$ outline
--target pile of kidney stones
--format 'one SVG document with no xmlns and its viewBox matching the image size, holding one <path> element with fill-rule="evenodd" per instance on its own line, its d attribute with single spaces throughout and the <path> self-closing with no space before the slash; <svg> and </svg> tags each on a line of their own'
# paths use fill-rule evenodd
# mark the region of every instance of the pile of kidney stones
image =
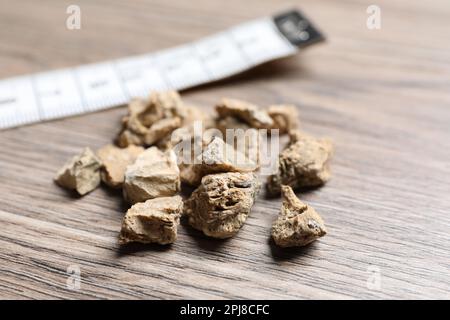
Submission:
<svg viewBox="0 0 450 320">
<path fill-rule="evenodd" d="M 230 129 L 253 133 L 263 129 L 271 130 L 278 129 L 278 133 L 290 137 L 287 146 L 279 153 L 275 172 L 267 177 L 266 187 L 267 195 L 284 197 L 280 212 L 272 227 L 272 237 L 276 245 L 283 247 L 304 246 L 325 235 L 327 231 L 322 219 L 314 209 L 297 198 L 293 189 L 321 186 L 330 179 L 329 164 L 333 150 L 331 142 L 327 139 L 316 138 L 298 131 L 299 119 L 297 108 L 291 105 L 273 105 L 263 109 L 251 103 L 233 99 L 222 99 L 215 107 L 216 115 L 209 115 L 195 106 L 184 104 L 176 91 L 152 92 L 147 99 L 133 99 L 128 106 L 128 114 L 122 120 L 122 127 L 114 144 L 106 145 L 94 153 L 90 148 L 86 148 L 67 162 L 57 173 L 54 181 L 59 185 L 85 195 L 99 186 L 101 181 L 110 188 L 121 188 L 125 199 L 131 206 L 124 216 L 119 237 L 120 245 L 132 242 L 169 244 L 177 240 L 177 229 L 182 215 L 186 216 L 189 224 L 209 237 L 225 239 L 234 236 L 244 224 L 251 210 L 261 186 L 258 175 L 260 167 L 259 152 L 253 152 L 259 148 L 260 139 L 248 139 L 242 144 L 245 148 L 236 148 L 240 139 L 247 139 L 248 134 L 237 134 L 231 144 L 221 138 Z M 180 161 L 180 145 L 187 146 L 196 151 L 197 157 L 188 157 L 190 161 Z M 223 134 L 196 135 L 194 123 L 202 122 L 203 128 Z M 179 195 L 182 183 L 191 186 L 196 189 L 185 199 Z"/>
</svg>

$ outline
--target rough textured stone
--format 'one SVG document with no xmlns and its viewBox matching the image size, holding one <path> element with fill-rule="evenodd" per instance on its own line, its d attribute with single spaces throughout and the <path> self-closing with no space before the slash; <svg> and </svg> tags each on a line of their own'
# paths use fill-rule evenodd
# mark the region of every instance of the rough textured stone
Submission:
<svg viewBox="0 0 450 320">
<path fill-rule="evenodd" d="M 255 163 L 249 159 L 242 153 L 233 148 L 230 144 L 225 143 L 220 137 L 214 137 L 212 141 L 204 148 L 202 155 L 202 166 L 207 173 L 222 172 L 248 172 L 256 170 L 257 167 Z"/>
<path fill-rule="evenodd" d="M 172 196 L 180 190 L 180 183 L 179 170 L 177 165 L 175 153 L 171 150 L 167 151 L 162 151 L 155 147 L 151 147 L 139 155 L 134 164 L 128 166 L 125 175 L 125 180 L 123 189 L 125 199 L 131 203 L 142 202 L 153 198 L 165 196 Z"/>
<path fill-rule="evenodd" d="M 269 129 L 273 127 L 273 122 L 272 118 L 268 115 L 266 111 L 261 109 L 257 106 L 244 101 L 233 99 L 223 99 L 220 103 L 216 105 L 216 110 L 220 118 L 233 117 L 240 120 L 244 122 L 253 128 L 264 129 Z"/>
<path fill-rule="evenodd" d="M 220 130 L 224 138 L 228 144 L 232 144 L 234 148 L 238 150 L 242 153 L 249 159 L 259 166 L 260 162 L 260 156 L 259 152 L 260 140 L 261 140 L 257 129 L 252 128 L 247 124 L 235 118 L 231 117 L 226 117 L 222 119 L 216 119 L 216 126 L 218 130 Z M 227 133 L 227 129 L 232 129 L 232 131 Z M 233 139 L 228 136 L 233 133 Z"/>
<path fill-rule="evenodd" d="M 281 189 L 283 198 L 283 202 L 280 213 L 272 228 L 272 237 L 277 245 L 283 247 L 304 246 L 323 236 L 327 233 L 323 220 L 313 208 L 305 204 L 298 199 L 290 186 L 282 186 Z"/>
<path fill-rule="evenodd" d="M 185 118 L 184 116 L 182 126 L 187 126 L 191 125 L 196 121 L 201 121 L 204 129 L 208 129 L 209 128 L 214 127 L 214 120 L 210 114 L 199 108 L 195 106 L 191 105 L 185 105 Z"/>
<path fill-rule="evenodd" d="M 314 187 L 322 185 L 329 180 L 330 176 L 329 164 L 333 151 L 332 142 L 328 139 L 319 139 L 294 131 L 291 135 L 291 141 L 287 148 L 281 152 L 278 159 L 279 163 L 278 172 L 269 177 L 267 185 L 268 192 L 273 195 L 279 194 L 281 190 L 281 185 L 287 185 L 293 188 Z"/>
<path fill-rule="evenodd" d="M 148 200 L 144 202 L 133 205 L 127 212 L 123 220 L 119 240 L 120 244 L 125 244 L 131 242 L 168 244 L 175 242 L 177 235 L 177 228 L 180 222 L 180 217 L 182 213 L 183 203 L 181 196 L 175 196 L 171 197 L 162 197 Z"/>
<path fill-rule="evenodd" d="M 100 170 L 102 166 L 101 162 L 92 151 L 90 148 L 85 148 L 81 154 L 75 156 L 71 159 L 58 171 L 56 176 L 54 179 L 56 183 L 65 188 L 77 191 L 80 195 L 84 195 L 93 190 L 100 184 Z"/>
<path fill-rule="evenodd" d="M 203 231 L 206 235 L 217 238 L 226 238 L 231 237 L 237 233 L 246 220 L 254 203 L 255 199 L 260 188 L 260 184 L 257 179 L 256 175 L 252 173 L 234 173 L 223 173 L 207 175 L 202 178 L 201 185 L 193 192 L 191 196 L 185 203 L 185 212 L 188 217 L 189 224 L 199 230 Z"/>
<path fill-rule="evenodd" d="M 226 129 L 230 129 L 234 130 L 239 129 L 246 130 L 250 128 L 251 128 L 248 124 L 234 117 L 228 116 L 227 117 L 221 118 L 217 118 L 216 121 L 216 128 L 220 130 L 225 138 L 226 134 Z"/>
<path fill-rule="evenodd" d="M 194 129 L 197 125 L 197 131 L 206 132 L 204 131 L 214 127 L 215 122 L 210 115 L 196 107 L 187 105 L 186 108 L 186 116 L 183 120 L 180 127 L 172 131 L 171 134 L 167 134 L 164 138 L 159 140 L 157 145 L 162 149 L 169 149 L 175 146 L 183 140 L 187 139 L 191 139 L 196 133 Z"/>
<path fill-rule="evenodd" d="M 145 149 L 142 147 L 131 145 L 126 148 L 119 148 L 115 146 L 110 144 L 105 146 L 97 151 L 97 155 L 103 164 L 103 167 L 101 171 L 101 177 L 103 182 L 107 185 L 114 188 L 118 188 L 122 187 L 124 181 L 126 168 L 130 165 L 134 163 L 139 154 L 141 154 Z"/>
<path fill-rule="evenodd" d="M 180 127 L 181 123 L 181 119 L 177 117 L 172 118 L 165 118 L 154 122 L 152 126 L 147 131 L 143 140 L 145 145 L 152 145 L 160 141 L 171 134 L 174 130 Z"/>
<path fill-rule="evenodd" d="M 190 139 L 192 134 L 192 130 L 191 126 L 184 126 L 179 128 L 178 128 L 173 131 L 158 142 L 157 145 L 161 150 L 167 150 L 172 149 L 178 144 L 181 142 L 186 139 Z"/>
<path fill-rule="evenodd" d="M 200 165 L 188 164 L 181 163 L 183 164 L 179 164 L 180 174 L 180 180 L 184 183 L 191 186 L 198 186 L 201 182 L 202 177 L 205 175 L 203 171 L 202 170 Z"/>
<path fill-rule="evenodd" d="M 268 115 L 273 119 L 273 124 L 272 129 L 279 129 L 279 134 L 284 134 L 289 132 L 298 128 L 299 124 L 299 117 L 298 112 L 296 107 L 292 105 L 271 105 L 267 110 Z"/>
<path fill-rule="evenodd" d="M 124 148 L 130 145 L 143 145 L 143 142 L 147 129 L 143 129 L 143 133 L 139 134 L 135 132 L 131 131 L 132 130 L 128 128 L 128 124 L 130 123 L 130 117 L 124 117 L 122 120 L 122 129 L 118 136 L 116 140 L 116 144 L 120 147 Z"/>
<path fill-rule="evenodd" d="M 152 145 L 163 139 L 175 129 L 181 126 L 183 120 L 187 115 L 186 110 L 177 91 L 167 91 L 163 92 L 152 92 L 148 99 L 133 99 L 128 106 L 129 114 L 122 119 L 122 129 L 117 139 L 117 144 L 121 147 L 125 147 L 132 144 L 137 145 Z"/>
<path fill-rule="evenodd" d="M 186 116 L 186 111 L 184 106 L 181 100 L 179 93 L 175 91 L 163 91 L 161 92 L 152 92 L 149 97 L 146 107 L 144 110 L 138 113 L 139 119 L 144 126 L 149 127 L 154 123 L 159 120 L 164 118 L 168 118 L 179 117 L 183 120 Z"/>
<path fill-rule="evenodd" d="M 201 156 L 204 147 L 209 143 L 209 139 L 199 136 L 195 136 L 191 130 L 181 128 L 174 132 L 172 143 L 177 147 L 172 147 L 177 156 L 181 182 L 196 186 L 200 184 L 201 179 L 204 175 L 201 170 L 201 162 L 197 163 L 195 162 L 196 156 Z"/>
</svg>

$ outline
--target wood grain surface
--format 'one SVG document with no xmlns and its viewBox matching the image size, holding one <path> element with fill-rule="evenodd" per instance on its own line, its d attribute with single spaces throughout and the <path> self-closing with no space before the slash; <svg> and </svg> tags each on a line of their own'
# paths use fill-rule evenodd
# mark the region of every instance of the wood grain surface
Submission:
<svg viewBox="0 0 450 320">
<path fill-rule="evenodd" d="M 139 245 L 120 248 L 116 240 L 125 208 L 119 193 L 101 188 L 80 199 L 53 184 L 52 177 L 64 161 L 85 146 L 98 148 L 111 141 L 118 131 L 120 118 L 126 112 L 123 107 L 97 113 L 13 129 L 0 132 L 0 297 L 9 299 L 110 298 L 253 298 L 257 299 L 310 298 L 342 299 L 347 298 L 450 298 L 450 32 L 450 7 L 447 0 L 424 1 L 376 0 L 382 11 L 382 29 L 369 31 L 366 27 L 368 1 L 350 0 L 260 1 L 122 1 L 0 0 L 0 78 L 148 52 L 188 42 L 241 22 L 294 7 L 302 9 L 327 35 L 327 42 L 309 49 L 292 58 L 268 64 L 237 77 L 184 92 L 182 98 L 210 110 L 220 97 L 242 98 L 261 105 L 286 102 L 298 104 L 303 129 L 317 135 L 329 136 L 334 140 L 336 151 L 332 166 L 333 178 L 324 188 L 298 195 L 322 214 L 329 231 L 328 235 L 306 248 L 285 250 L 275 248 L 269 239 L 271 225 L 279 211 L 281 199 L 266 200 L 262 193 L 247 222 L 236 237 L 226 241 L 210 240 L 184 223 L 180 228 L 178 241 L 170 247 Z M 79 4 L 82 12 L 82 30 L 68 31 L 65 26 L 67 5 Z M 67 285 L 69 266 L 81 268 L 81 287 L 77 291 Z M 380 287 L 370 285 L 379 271 Z"/>
</svg>

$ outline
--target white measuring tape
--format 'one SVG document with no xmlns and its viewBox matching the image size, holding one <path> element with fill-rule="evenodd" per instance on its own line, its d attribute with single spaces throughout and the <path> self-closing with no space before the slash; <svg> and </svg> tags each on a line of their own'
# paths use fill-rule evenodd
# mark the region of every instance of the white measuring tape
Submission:
<svg viewBox="0 0 450 320">
<path fill-rule="evenodd" d="M 5 79 L 0 81 L 0 129 L 6 128 L 100 110 L 124 104 L 134 97 L 146 97 L 151 90 L 165 90 L 170 89 L 181 90 L 228 77 L 268 61 L 295 54 L 299 49 L 324 39 L 317 30 L 299 11 L 291 11 L 273 17 L 264 18 L 245 23 L 192 43 L 153 53 L 76 67 Z"/>
</svg>

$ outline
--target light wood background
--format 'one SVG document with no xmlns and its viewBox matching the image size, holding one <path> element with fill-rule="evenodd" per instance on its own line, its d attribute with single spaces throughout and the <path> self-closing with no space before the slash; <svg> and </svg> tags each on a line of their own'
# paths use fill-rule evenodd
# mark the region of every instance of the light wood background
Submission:
<svg viewBox="0 0 450 320">
<path fill-rule="evenodd" d="M 52 177 L 65 160 L 85 146 L 97 148 L 111 141 L 119 127 L 119 120 L 126 110 L 122 108 L 0 132 L 0 298 L 258 298 L 265 299 L 298 298 L 450 298 L 450 7 L 448 0 L 422 1 L 376 0 L 382 11 L 382 30 L 368 30 L 366 8 L 372 1 L 346 0 L 296 1 L 122 1 L 0 0 L 0 78 L 147 52 L 188 42 L 241 22 L 294 7 L 300 7 L 327 34 L 327 43 L 313 47 L 292 58 L 269 64 L 235 78 L 184 92 L 184 100 L 210 108 L 222 96 L 246 99 L 261 105 L 286 102 L 299 105 L 303 130 L 333 138 L 336 148 L 332 179 L 324 188 L 299 195 L 322 215 L 329 230 L 326 237 L 304 249 L 280 250 L 269 242 L 270 227 L 279 210 L 280 199 L 266 200 L 262 194 L 249 219 L 237 236 L 227 241 L 211 240 L 184 224 L 180 228 L 178 241 L 171 247 L 137 245 L 122 249 L 117 245 L 117 237 L 125 207 L 119 194 L 102 188 L 83 198 L 74 197 L 53 184 Z M 66 7 L 73 3 L 80 5 L 82 12 L 82 30 L 70 31 L 65 28 Z M 72 291 L 66 286 L 68 266 L 78 266 L 81 271 L 81 289 Z M 380 288 L 374 288 L 366 283 L 379 270 Z"/>
</svg>

